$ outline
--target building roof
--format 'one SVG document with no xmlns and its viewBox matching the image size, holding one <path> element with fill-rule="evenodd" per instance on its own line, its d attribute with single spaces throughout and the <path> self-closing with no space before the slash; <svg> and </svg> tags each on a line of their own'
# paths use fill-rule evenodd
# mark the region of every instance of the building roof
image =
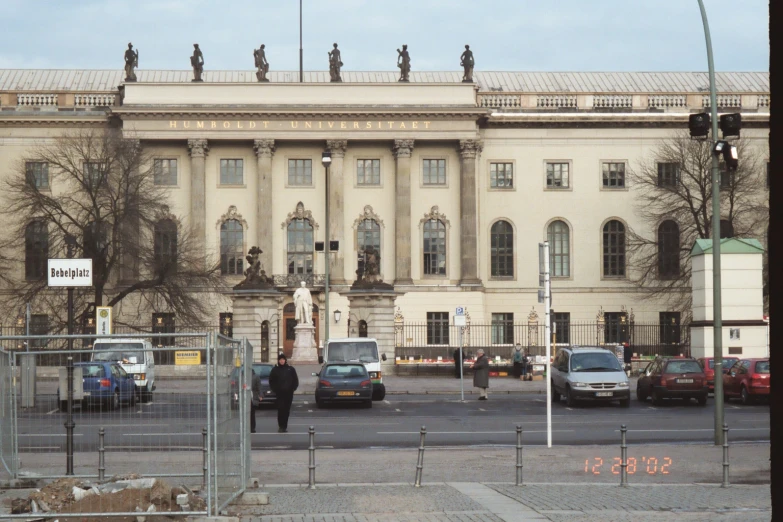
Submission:
<svg viewBox="0 0 783 522">
<path fill-rule="evenodd" d="M 720 254 L 750 254 L 763 253 L 764 249 L 758 240 L 749 238 L 723 238 L 720 242 Z M 713 253 L 712 239 L 697 239 L 692 249 L 691 254 L 692 257 Z"/>
<path fill-rule="evenodd" d="M 474 77 L 481 92 L 578 93 L 708 93 L 709 80 L 707 72 L 475 72 Z M 6 69 L 0 69 L 0 91 L 74 91 L 91 92 L 112 91 L 123 82 L 124 70 Z M 769 72 L 717 72 L 716 84 L 718 93 L 770 93 Z M 192 78 L 192 70 L 136 70 L 138 82 L 167 83 L 189 83 Z M 396 71 L 375 72 L 345 71 L 341 73 L 345 83 L 396 83 L 399 77 Z M 207 71 L 203 75 L 205 82 L 230 83 L 256 83 L 255 71 Z M 462 81 L 462 71 L 410 72 L 410 83 L 457 83 Z M 269 73 L 270 82 L 296 83 L 300 80 L 298 71 L 274 71 Z M 308 83 L 330 83 L 328 71 L 306 71 L 303 80 Z"/>
</svg>

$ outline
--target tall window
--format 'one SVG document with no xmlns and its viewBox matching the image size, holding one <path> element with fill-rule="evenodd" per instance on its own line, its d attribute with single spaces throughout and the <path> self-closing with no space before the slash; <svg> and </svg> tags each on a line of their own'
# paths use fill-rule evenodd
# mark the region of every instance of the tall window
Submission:
<svg viewBox="0 0 783 522">
<path fill-rule="evenodd" d="M 720 239 L 726 238 L 730 238 L 734 237 L 734 229 L 732 224 L 729 220 L 722 219 L 720 222 Z"/>
<path fill-rule="evenodd" d="M 605 320 L 605 343 L 621 343 L 628 342 L 629 334 L 629 326 L 627 316 L 627 314 L 623 312 L 606 312 L 604 316 Z"/>
<path fill-rule="evenodd" d="M 491 317 L 492 336 L 491 340 L 492 344 L 513 344 L 514 340 L 513 329 L 513 313 L 493 313 Z"/>
<path fill-rule="evenodd" d="M 358 324 L 358 337 L 362 337 L 364 338 L 368 337 L 368 325 L 367 321 L 363 320 L 360 320 Z"/>
<path fill-rule="evenodd" d="M 625 163 L 607 162 L 602 164 L 603 182 L 603 187 L 612 189 L 617 188 L 625 188 Z"/>
<path fill-rule="evenodd" d="M 663 279 L 669 279 L 678 277 L 680 273 L 680 237 L 679 228 L 676 222 L 672 220 L 662 222 L 658 229 L 658 267 L 659 277 Z"/>
<path fill-rule="evenodd" d="M 555 342 L 558 343 L 570 344 L 570 313 L 556 312 L 551 315 L 551 320 L 554 327 Z"/>
<path fill-rule="evenodd" d="M 679 344 L 681 339 L 680 334 L 680 312 L 659 312 L 660 342 L 662 344 Z"/>
<path fill-rule="evenodd" d="M 160 273 L 172 273 L 176 271 L 178 236 L 177 225 L 172 219 L 163 219 L 156 223 L 154 229 L 154 257 L 156 266 Z"/>
<path fill-rule="evenodd" d="M 719 174 L 720 178 L 720 186 L 721 190 L 729 190 L 733 185 L 735 181 L 735 170 L 728 170 L 723 162 L 721 165 Z"/>
<path fill-rule="evenodd" d="M 220 185 L 243 185 L 243 159 L 220 159 Z"/>
<path fill-rule="evenodd" d="M 33 221 L 26 226 L 25 233 L 25 276 L 26 280 L 40 280 L 46 278 L 46 274 L 48 262 L 49 245 L 48 224 L 44 221 Z"/>
<path fill-rule="evenodd" d="M 87 185 L 94 187 L 98 185 L 103 178 L 104 180 L 106 173 L 103 163 L 99 162 L 84 162 L 83 167 L 84 178 Z"/>
<path fill-rule="evenodd" d="M 233 338 L 233 313 L 229 312 L 223 312 L 219 313 L 219 317 L 220 333 L 226 337 Z"/>
<path fill-rule="evenodd" d="M 446 185 L 446 163 L 445 159 L 425 159 L 423 162 L 423 185 Z"/>
<path fill-rule="evenodd" d="M 546 163 L 546 177 L 547 175 L 546 184 L 547 188 L 552 189 L 569 188 L 569 163 Z"/>
<path fill-rule="evenodd" d="M 570 233 L 568 225 L 560 220 L 552 222 L 548 227 L 547 232 L 547 238 L 550 245 L 550 275 L 553 277 L 570 277 Z"/>
<path fill-rule="evenodd" d="M 221 272 L 222 275 L 243 275 L 243 257 L 244 253 L 243 230 L 241 223 L 237 220 L 230 219 L 222 223 L 220 229 Z"/>
<path fill-rule="evenodd" d="M 670 162 L 668 163 L 657 163 L 658 173 L 658 187 L 676 187 L 679 183 L 680 173 L 679 164 Z"/>
<path fill-rule="evenodd" d="M 437 219 L 430 219 L 424 223 L 423 230 L 424 234 L 423 253 L 424 257 L 423 262 L 425 275 L 446 275 L 446 262 L 447 258 L 446 249 L 446 227 L 444 223 Z"/>
<path fill-rule="evenodd" d="M 305 219 L 295 219 L 288 224 L 287 252 L 288 274 L 313 274 L 314 242 L 313 227 L 309 220 Z"/>
<path fill-rule="evenodd" d="M 152 313 L 152 333 L 175 333 L 175 317 L 173 313 Z M 152 337 L 152 345 L 156 347 L 165 346 L 175 346 L 175 338 L 171 337 Z"/>
<path fill-rule="evenodd" d="M 49 188 L 48 162 L 26 162 L 25 166 L 28 182 L 33 184 L 38 189 L 45 189 Z"/>
<path fill-rule="evenodd" d="M 83 233 L 83 251 L 84 257 L 93 259 L 105 257 L 108 253 L 109 243 L 109 231 L 110 225 L 105 222 L 98 223 L 94 222 L 90 222 L 85 227 Z"/>
<path fill-rule="evenodd" d="M 490 163 L 490 180 L 491 188 L 513 188 L 513 163 Z"/>
<path fill-rule="evenodd" d="M 491 277 L 510 277 L 514 275 L 514 260 L 513 229 L 510 223 L 506 221 L 498 221 L 491 227 Z"/>
<path fill-rule="evenodd" d="M 376 253 L 379 270 L 380 270 L 381 258 L 381 250 L 380 225 L 373 219 L 364 219 L 359 224 L 357 228 L 357 241 L 360 254 L 363 254 L 368 247 L 372 247 Z"/>
<path fill-rule="evenodd" d="M 177 159 L 155 159 L 153 165 L 154 185 L 177 185 Z"/>
<path fill-rule="evenodd" d="M 427 312 L 427 329 L 426 333 L 428 345 L 449 345 L 449 316 L 448 312 Z"/>
<path fill-rule="evenodd" d="M 357 185 L 380 185 L 380 159 L 357 159 Z"/>
<path fill-rule="evenodd" d="M 606 223 L 603 229 L 603 277 L 625 277 L 626 273 L 626 245 L 625 228 L 623 224 L 615 219 Z"/>
<path fill-rule="evenodd" d="M 288 185 L 295 186 L 312 186 L 312 160 L 308 159 L 288 159 Z"/>
</svg>

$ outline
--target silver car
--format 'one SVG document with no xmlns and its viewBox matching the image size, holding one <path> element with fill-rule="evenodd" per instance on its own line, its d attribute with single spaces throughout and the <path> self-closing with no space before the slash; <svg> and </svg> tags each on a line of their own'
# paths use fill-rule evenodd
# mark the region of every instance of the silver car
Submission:
<svg viewBox="0 0 783 522">
<path fill-rule="evenodd" d="M 552 402 L 559 402 L 561 395 L 565 397 L 568 406 L 573 406 L 578 400 L 603 401 L 610 401 L 619 400 L 621 407 L 630 407 L 630 390 L 628 378 L 617 357 L 614 353 L 606 349 L 598 347 L 570 347 L 559 350 L 551 367 Z"/>
</svg>

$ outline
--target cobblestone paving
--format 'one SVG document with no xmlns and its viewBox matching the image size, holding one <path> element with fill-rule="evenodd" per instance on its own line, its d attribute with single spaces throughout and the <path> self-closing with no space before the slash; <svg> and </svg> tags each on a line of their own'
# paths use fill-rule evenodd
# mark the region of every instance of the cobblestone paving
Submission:
<svg viewBox="0 0 783 522">
<path fill-rule="evenodd" d="M 770 522 L 770 512 L 750 511 L 704 512 L 700 513 L 682 512 L 640 512 L 618 511 L 602 511 L 600 512 L 582 512 L 574 514 L 545 512 L 544 514 L 553 522 L 733 522 L 737 521 L 746 522 Z"/>
<path fill-rule="evenodd" d="M 504 522 L 501 518 L 488 513 L 389 513 L 387 514 L 369 514 L 363 515 L 341 514 L 319 515 L 284 515 L 258 516 L 248 516 L 240 518 L 241 522 Z"/>
</svg>

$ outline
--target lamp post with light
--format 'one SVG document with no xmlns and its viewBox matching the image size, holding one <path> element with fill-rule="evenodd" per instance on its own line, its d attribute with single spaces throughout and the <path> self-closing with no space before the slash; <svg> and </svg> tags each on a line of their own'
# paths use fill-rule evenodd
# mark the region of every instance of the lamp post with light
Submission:
<svg viewBox="0 0 783 522">
<path fill-rule="evenodd" d="M 332 160 L 330 151 L 324 151 L 322 154 L 322 164 L 325 169 L 325 236 L 324 247 L 325 269 L 325 280 L 324 291 L 325 311 L 324 315 L 325 321 L 325 342 L 328 342 L 330 330 L 329 311 L 329 290 L 330 282 L 329 278 L 330 252 L 330 229 L 329 196 L 329 171 Z"/>
</svg>

